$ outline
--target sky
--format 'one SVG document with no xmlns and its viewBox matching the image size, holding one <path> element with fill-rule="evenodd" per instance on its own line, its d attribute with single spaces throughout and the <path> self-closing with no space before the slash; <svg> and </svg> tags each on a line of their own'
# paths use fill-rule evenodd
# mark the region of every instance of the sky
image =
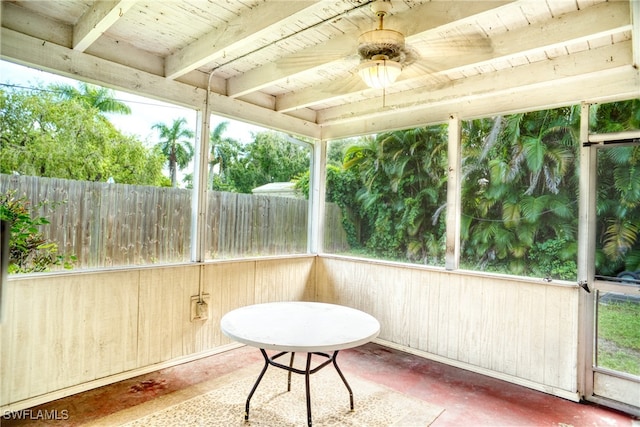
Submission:
<svg viewBox="0 0 640 427">
<path fill-rule="evenodd" d="M 153 144 L 157 142 L 157 133 L 152 128 L 153 124 L 160 122 L 170 125 L 174 119 L 185 117 L 189 126 L 195 133 L 196 121 L 196 112 L 185 108 L 142 97 L 119 91 L 115 91 L 115 98 L 125 102 L 129 105 L 132 111 L 132 115 L 122 115 L 112 114 L 108 115 L 109 120 L 123 133 L 138 136 L 140 140 Z M 0 60 L 0 83 L 29 87 L 35 86 L 39 83 L 46 85 L 50 83 L 61 83 L 75 85 L 78 81 L 35 69 Z M 254 140 L 251 134 L 265 130 L 264 128 L 221 117 L 212 116 L 211 130 L 213 130 L 222 120 L 230 123 L 224 136 L 232 138 L 242 142 L 250 142 Z"/>
</svg>

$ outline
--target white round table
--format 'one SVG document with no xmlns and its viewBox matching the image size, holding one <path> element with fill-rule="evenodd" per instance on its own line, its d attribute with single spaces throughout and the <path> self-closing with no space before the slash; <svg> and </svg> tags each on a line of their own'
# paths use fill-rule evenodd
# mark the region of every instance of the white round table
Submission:
<svg viewBox="0 0 640 427">
<path fill-rule="evenodd" d="M 380 324 L 373 316 L 358 310 L 339 305 L 311 302 L 274 302 L 241 307 L 226 314 L 221 320 L 221 328 L 224 334 L 236 341 L 259 348 L 265 360 L 265 364 L 246 401 L 245 420 L 249 420 L 249 403 L 269 365 L 289 371 L 288 388 L 289 392 L 292 372 L 305 375 L 308 426 L 312 426 L 309 384 L 309 376 L 329 364 L 333 364 L 349 392 L 351 409 L 353 410 L 353 394 L 350 387 L 336 362 L 337 355 L 340 350 L 360 346 L 372 340 L 379 334 Z M 307 353 L 306 369 L 302 370 L 293 367 L 295 352 Z M 289 366 L 276 362 L 276 359 L 290 352 L 291 357 Z M 327 359 L 312 369 L 311 363 L 313 354 Z M 265 350 L 280 351 L 270 357 Z"/>
</svg>

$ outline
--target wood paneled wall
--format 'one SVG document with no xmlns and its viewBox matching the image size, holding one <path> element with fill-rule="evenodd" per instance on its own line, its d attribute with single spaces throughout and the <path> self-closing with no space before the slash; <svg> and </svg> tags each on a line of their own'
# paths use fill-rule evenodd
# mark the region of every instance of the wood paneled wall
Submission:
<svg viewBox="0 0 640 427">
<path fill-rule="evenodd" d="M 219 322 L 223 314 L 235 308 L 254 303 L 288 300 L 324 301 L 355 307 L 370 313 L 380 320 L 382 328 L 379 338 L 383 343 L 437 360 L 571 399 L 577 400 L 577 347 L 578 291 L 576 287 L 503 276 L 446 271 L 439 269 L 328 256 L 297 256 L 272 259 L 241 260 L 78 273 L 61 273 L 15 277 L 9 279 L 7 313 L 0 330 L 0 411 L 22 409 L 74 393 L 231 348 L 236 344 L 221 334 Z M 191 297 L 199 294 L 200 286 L 209 297 L 209 318 L 205 321 L 190 321 Z"/>
<path fill-rule="evenodd" d="M 315 293 L 315 258 L 310 256 L 266 259 L 79 273 L 59 273 L 25 277 L 12 277 L 8 282 L 7 312 L 0 330 L 0 412 L 22 409 L 67 395 L 196 357 L 221 351 L 233 343 L 221 334 L 219 324 L 222 315 L 233 308 L 254 303 L 285 300 L 313 300 Z M 204 293 L 210 295 L 209 318 L 205 321 L 190 321 L 191 296 L 198 295 L 201 279 Z"/>
<path fill-rule="evenodd" d="M 506 380 L 577 401 L 578 299 L 578 287 L 503 276 L 457 272 L 362 260 L 358 261 L 324 256 L 319 258 L 317 266 L 318 300 L 355 307 L 374 315 L 381 323 L 380 340 L 393 346 L 450 364 Z"/>
</svg>

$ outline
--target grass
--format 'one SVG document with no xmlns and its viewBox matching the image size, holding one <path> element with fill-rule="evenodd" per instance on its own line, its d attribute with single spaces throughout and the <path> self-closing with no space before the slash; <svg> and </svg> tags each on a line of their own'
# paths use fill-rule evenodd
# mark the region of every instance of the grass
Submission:
<svg viewBox="0 0 640 427">
<path fill-rule="evenodd" d="M 640 303 L 632 301 L 610 301 L 606 303 L 598 303 L 598 366 L 604 367 L 618 371 L 640 376 Z"/>
</svg>

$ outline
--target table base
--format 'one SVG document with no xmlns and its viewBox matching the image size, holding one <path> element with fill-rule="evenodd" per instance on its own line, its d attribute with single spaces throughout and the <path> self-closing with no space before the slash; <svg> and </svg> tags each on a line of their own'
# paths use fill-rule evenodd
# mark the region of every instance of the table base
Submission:
<svg viewBox="0 0 640 427">
<path fill-rule="evenodd" d="M 308 427 L 312 426 L 310 394 L 310 376 L 329 364 L 333 364 L 336 370 L 346 387 L 349 393 L 351 411 L 354 411 L 353 394 L 351 388 L 343 374 L 338 366 L 336 359 L 339 351 L 334 351 L 332 355 L 320 352 L 315 352 L 307 353 L 307 358 L 305 370 L 298 369 L 293 367 L 295 352 L 291 352 L 291 356 L 289 366 L 277 362 L 274 360 L 290 352 L 279 352 L 270 358 L 264 349 L 260 349 L 265 361 L 265 364 L 250 392 L 246 401 L 245 412 L 245 421 L 249 421 L 249 411 L 250 401 L 253 395 L 267 370 L 269 365 L 277 367 L 288 371 L 288 378 L 287 391 L 291 390 L 291 373 L 305 375 L 307 415 Z M 328 359 L 312 369 L 311 368 L 311 361 L 313 355 L 321 356 Z"/>
</svg>

